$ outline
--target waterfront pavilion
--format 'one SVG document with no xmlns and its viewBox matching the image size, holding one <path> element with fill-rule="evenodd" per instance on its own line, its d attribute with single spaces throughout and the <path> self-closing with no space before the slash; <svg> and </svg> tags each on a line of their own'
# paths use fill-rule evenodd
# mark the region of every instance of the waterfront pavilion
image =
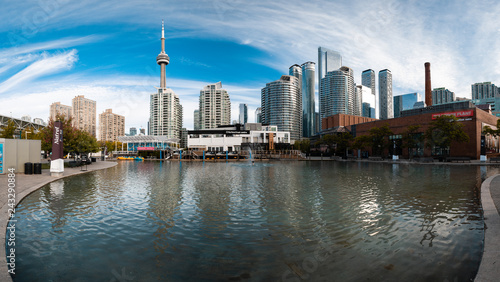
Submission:
<svg viewBox="0 0 500 282">
<path fill-rule="evenodd" d="M 123 143 L 122 147 L 122 151 L 126 151 L 128 153 L 136 153 L 139 151 L 162 151 L 171 149 L 174 150 L 178 148 L 180 140 L 176 138 L 169 138 L 166 136 L 150 136 L 141 135 L 137 136 L 124 136 L 118 137 L 118 141 Z"/>
</svg>

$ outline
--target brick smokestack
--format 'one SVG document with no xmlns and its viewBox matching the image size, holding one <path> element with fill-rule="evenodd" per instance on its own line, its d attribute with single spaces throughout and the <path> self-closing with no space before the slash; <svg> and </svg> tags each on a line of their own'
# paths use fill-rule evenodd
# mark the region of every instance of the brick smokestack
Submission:
<svg viewBox="0 0 500 282">
<path fill-rule="evenodd" d="M 432 96 L 431 81 L 430 64 L 431 63 L 427 62 L 423 65 L 425 66 L 425 102 L 426 106 L 432 106 Z"/>
</svg>

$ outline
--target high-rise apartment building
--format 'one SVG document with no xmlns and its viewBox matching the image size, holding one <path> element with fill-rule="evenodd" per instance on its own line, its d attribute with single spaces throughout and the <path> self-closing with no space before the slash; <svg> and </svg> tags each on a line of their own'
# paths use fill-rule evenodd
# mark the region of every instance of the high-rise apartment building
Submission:
<svg viewBox="0 0 500 282">
<path fill-rule="evenodd" d="M 413 109 L 416 103 L 419 102 L 423 102 L 423 98 L 421 94 L 419 93 L 407 93 L 409 94 L 405 94 L 393 97 L 394 113 L 394 118 L 399 117 L 402 115 L 400 113 L 401 111 Z M 417 104 L 417 107 L 419 107 L 419 104 Z M 435 101 L 434 98 L 433 101 Z"/>
<path fill-rule="evenodd" d="M 290 140 L 299 140 L 302 134 L 302 102 L 299 85 L 299 79 L 293 76 L 283 75 L 280 79 L 266 84 L 261 93 L 262 117 L 262 123 L 275 125 L 278 127 L 278 131 L 286 131 L 290 132 Z"/>
<path fill-rule="evenodd" d="M 99 133 L 100 137 L 99 140 L 104 141 L 117 141 L 119 136 L 125 136 L 125 117 L 121 115 L 115 114 L 112 111 L 112 109 L 106 109 L 103 113 L 99 115 Z"/>
<path fill-rule="evenodd" d="M 441 88 L 437 88 L 433 89 L 431 93 L 432 97 L 432 101 L 433 105 L 445 104 L 447 103 L 454 102 L 455 100 L 455 93 L 443 87 Z"/>
<path fill-rule="evenodd" d="M 363 85 L 357 85 L 356 88 L 357 97 L 360 97 L 360 103 L 361 104 L 356 107 L 361 107 L 361 113 L 356 115 L 366 117 L 375 118 L 375 100 L 376 102 L 375 96 L 370 88 Z M 355 105 L 358 103 L 356 100 Z"/>
<path fill-rule="evenodd" d="M 90 134 L 96 138 L 96 130 L 97 126 L 96 121 L 96 101 L 86 98 L 82 94 L 72 99 L 72 116 L 73 126 Z"/>
<path fill-rule="evenodd" d="M 484 82 L 480 83 L 476 83 L 471 85 L 472 91 L 472 96 L 471 94 L 472 99 L 480 99 L 495 98 L 500 97 L 500 93 L 499 89 L 495 85 L 490 82 Z"/>
<path fill-rule="evenodd" d="M 129 136 L 136 136 L 137 134 L 137 128 L 135 127 L 131 127 L 129 130 Z"/>
<path fill-rule="evenodd" d="M 320 118 L 322 119 L 339 113 L 343 114 L 354 115 L 354 102 L 356 93 L 353 72 L 351 68 L 344 66 L 339 69 L 327 73 L 325 77 L 320 82 L 321 85 L 320 90 Z"/>
<path fill-rule="evenodd" d="M 239 107 L 239 118 L 238 122 L 241 124 L 246 124 L 248 121 L 248 105 L 246 104 L 241 104 L 240 102 Z"/>
<path fill-rule="evenodd" d="M 201 129 L 200 124 L 200 113 L 199 109 L 195 110 L 194 111 L 194 120 L 193 124 L 194 130 L 198 130 Z"/>
<path fill-rule="evenodd" d="M 306 62 L 301 65 L 302 71 L 302 82 L 301 86 L 302 98 L 303 125 L 303 137 L 309 137 L 313 136 L 316 132 L 315 123 L 315 62 Z"/>
<path fill-rule="evenodd" d="M 70 106 L 64 105 L 59 102 L 55 102 L 51 104 L 50 109 L 50 115 L 49 119 L 55 121 L 57 114 L 66 116 L 66 118 L 70 118 L 72 115 L 72 107 Z"/>
<path fill-rule="evenodd" d="M 171 89 L 166 87 L 166 67 L 169 63 L 169 57 L 165 52 L 165 42 L 163 22 L 162 23 L 161 52 L 157 57 L 157 62 L 160 66 L 161 71 L 160 86 L 157 90 L 157 93 L 150 94 L 150 109 L 149 134 L 155 136 L 165 136 L 172 139 L 180 139 L 181 135 L 180 131 L 182 127 L 183 108 L 180 104 L 178 95 Z"/>
<path fill-rule="evenodd" d="M 321 123 L 321 119 L 325 116 L 322 112 L 322 107 L 321 103 L 325 100 L 325 97 L 321 97 L 321 93 L 325 93 L 321 89 L 321 80 L 325 77 L 327 73 L 342 68 L 342 58 L 339 52 L 334 51 L 323 47 L 318 47 L 318 70 L 319 102 L 320 116 L 319 120 L 320 124 L 317 126 L 321 129 L 322 128 Z"/>
<path fill-rule="evenodd" d="M 257 107 L 255 111 L 255 122 L 258 123 L 262 123 L 262 111 L 261 107 Z"/>
<path fill-rule="evenodd" d="M 223 90 L 221 82 L 217 82 L 219 83 L 210 84 L 204 87 L 200 92 L 199 104 L 200 118 L 200 123 L 201 129 L 209 129 L 216 128 L 220 125 L 229 125 L 231 122 L 231 104 L 228 92 L 224 88 Z"/>
<path fill-rule="evenodd" d="M 379 117 L 381 119 L 390 119 L 394 117 L 393 99 L 392 90 L 392 74 L 390 70 L 386 69 L 379 71 Z"/>
<path fill-rule="evenodd" d="M 375 99 L 375 103 L 370 105 L 375 108 L 375 115 L 369 117 L 373 118 L 378 118 L 377 114 L 378 110 L 377 104 L 378 102 L 376 98 L 376 85 L 375 81 L 376 81 L 375 71 L 371 69 L 367 69 L 362 72 L 362 85 L 367 87 L 371 89 L 372 94 Z"/>
</svg>

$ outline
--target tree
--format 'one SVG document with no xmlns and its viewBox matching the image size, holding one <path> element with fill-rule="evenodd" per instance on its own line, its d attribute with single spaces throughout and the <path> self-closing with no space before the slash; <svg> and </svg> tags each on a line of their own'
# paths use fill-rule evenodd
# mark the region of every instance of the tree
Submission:
<svg viewBox="0 0 500 282">
<path fill-rule="evenodd" d="M 39 131 L 36 131 L 34 127 L 30 125 L 30 126 L 25 127 L 21 132 L 20 137 L 21 139 L 36 140 L 41 140 L 41 136 L 39 133 Z"/>
<path fill-rule="evenodd" d="M 366 149 L 366 148 L 371 146 L 372 142 L 372 140 L 369 135 L 360 135 L 362 136 L 357 136 L 357 137 L 353 139 L 352 146 L 353 149 L 357 150 L 361 150 Z"/>
<path fill-rule="evenodd" d="M 327 147 L 329 153 L 330 153 L 332 148 L 335 143 L 335 138 L 333 134 L 327 134 L 321 137 L 321 144 L 325 144 Z"/>
<path fill-rule="evenodd" d="M 388 139 L 389 136 L 393 135 L 393 133 L 390 129 L 387 123 L 381 127 L 380 128 L 376 127 L 371 128 L 369 131 L 369 135 L 371 138 L 372 151 L 373 155 L 382 156 L 384 152 L 385 149 L 388 149 L 391 144 L 390 143 Z"/>
<path fill-rule="evenodd" d="M 346 156 L 348 152 L 346 152 L 354 138 L 353 137 L 351 133 L 347 132 L 342 132 L 333 136 L 333 140 L 336 145 L 336 154 L 338 154 L 342 156 Z"/>
<path fill-rule="evenodd" d="M 424 140 L 424 135 L 420 132 L 419 131 L 421 127 L 420 125 L 410 125 L 402 135 L 402 147 L 408 149 L 408 152 L 409 158 L 412 158 L 414 154 L 413 153 L 414 149 L 419 149 L 420 145 Z"/>
<path fill-rule="evenodd" d="M 459 123 L 457 118 L 453 116 L 444 115 L 439 117 L 435 120 L 431 122 L 430 127 L 426 130 L 425 135 L 426 143 L 427 147 L 434 148 L 440 151 L 436 154 L 449 155 L 449 148 L 453 142 L 457 142 L 461 143 L 469 141 L 469 137 L 463 130 L 463 124 Z"/>
<path fill-rule="evenodd" d="M 302 140 L 296 140 L 294 144 L 294 148 L 301 151 L 301 152 L 308 153 L 310 152 L 310 141 L 309 139 L 306 139 Z"/>
<path fill-rule="evenodd" d="M 491 135 L 495 137 L 500 136 L 500 119 L 497 120 L 497 126 L 496 124 L 497 129 L 495 130 L 493 129 L 489 126 L 484 126 L 483 129 L 482 133 L 485 135 Z"/>
<path fill-rule="evenodd" d="M 4 138 L 13 139 L 14 137 L 15 132 L 17 128 L 17 127 L 14 121 L 13 120 L 9 120 L 8 124 L 4 127 L 1 129 L 3 129 L 1 133 L 0 134 L 0 138 Z"/>
<path fill-rule="evenodd" d="M 72 148 L 75 153 L 80 154 L 84 154 L 92 152 L 97 152 L 101 149 L 95 137 L 91 135 L 87 132 L 81 130 L 77 130 L 75 138 L 76 137 L 73 141 Z"/>
<path fill-rule="evenodd" d="M 64 115 L 57 115 L 55 119 L 62 122 L 63 126 L 63 130 L 64 154 L 75 151 L 74 150 L 76 134 L 77 129 L 72 126 L 72 119 L 68 118 Z M 40 141 L 41 139 L 42 150 L 49 152 L 52 150 L 52 144 L 54 125 L 54 120 L 50 119 L 47 126 L 41 130 L 40 129 L 39 135 Z"/>
</svg>

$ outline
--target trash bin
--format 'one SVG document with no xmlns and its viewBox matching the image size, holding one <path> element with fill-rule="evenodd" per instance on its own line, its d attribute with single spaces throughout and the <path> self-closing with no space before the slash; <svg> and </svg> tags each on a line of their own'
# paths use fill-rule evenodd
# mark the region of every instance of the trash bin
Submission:
<svg viewBox="0 0 500 282">
<path fill-rule="evenodd" d="M 91 157 L 91 161 L 94 162 L 96 162 L 96 157 Z"/>
<path fill-rule="evenodd" d="M 33 163 L 29 162 L 27 163 L 25 163 L 25 174 L 29 174 L 29 175 L 33 174 Z"/>
<path fill-rule="evenodd" d="M 42 164 L 40 163 L 34 163 L 34 174 L 42 174 Z"/>
</svg>

